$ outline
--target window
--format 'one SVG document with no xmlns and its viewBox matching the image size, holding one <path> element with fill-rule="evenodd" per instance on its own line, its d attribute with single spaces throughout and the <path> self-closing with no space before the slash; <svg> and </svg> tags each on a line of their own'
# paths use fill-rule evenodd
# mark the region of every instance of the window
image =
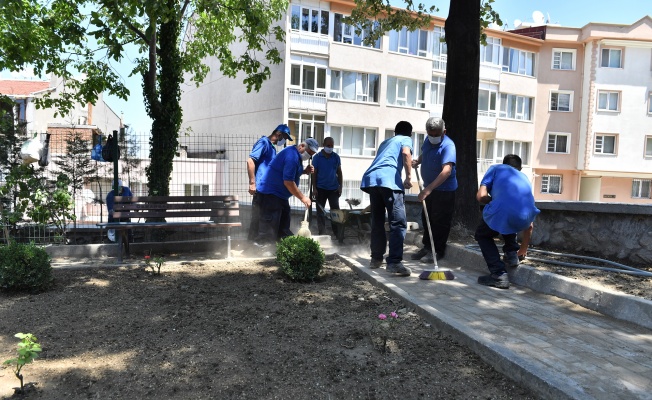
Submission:
<svg viewBox="0 0 652 400">
<path fill-rule="evenodd" d="M 531 121 L 532 119 L 532 114 L 533 98 L 501 93 L 500 96 L 500 112 L 499 117 L 504 118 Z"/>
<path fill-rule="evenodd" d="M 619 92 L 605 91 L 598 91 L 598 111 L 619 111 L 619 98 L 620 94 Z"/>
<path fill-rule="evenodd" d="M 436 105 L 442 105 L 442 107 L 444 103 L 445 87 L 445 77 L 437 76 L 433 76 L 431 84 L 431 94 L 430 98 L 431 104 Z"/>
<path fill-rule="evenodd" d="M 331 126 L 331 130 L 330 134 L 334 141 L 334 147 L 338 150 L 340 155 L 352 155 L 375 156 L 376 152 L 376 129 L 362 127 L 340 126 Z"/>
<path fill-rule="evenodd" d="M 387 81 L 387 102 L 391 105 L 404 106 L 418 108 L 426 108 L 425 99 L 426 83 L 412 80 L 408 80 L 395 77 L 388 76 Z"/>
<path fill-rule="evenodd" d="M 291 25 L 291 29 L 297 31 L 317 33 L 323 35 L 328 35 L 329 23 L 329 11 L 307 7 L 303 7 L 298 5 L 292 5 Z"/>
<path fill-rule="evenodd" d="M 408 31 L 406 27 L 399 31 L 393 30 L 389 32 L 389 41 L 390 39 L 389 51 L 425 57 L 427 56 L 428 44 L 428 31 L 422 30 Z"/>
<path fill-rule="evenodd" d="M 326 87 L 326 68 L 310 65 L 305 65 L 291 64 L 291 74 L 290 85 L 293 86 L 300 87 L 305 90 L 318 91 L 325 91 Z"/>
<path fill-rule="evenodd" d="M 378 103 L 379 87 L 380 76 L 375 74 L 370 74 L 347 71 L 341 71 L 331 70 L 331 81 L 330 98 L 365 102 Z"/>
<path fill-rule="evenodd" d="M 645 157 L 652 157 L 652 136 L 646 136 L 645 143 Z"/>
<path fill-rule="evenodd" d="M 523 165 L 529 165 L 529 158 L 530 142 L 525 142 L 513 141 L 495 140 L 496 150 L 495 163 L 502 163 L 504 156 L 509 154 L 513 154 L 518 155 L 521 159 Z M 492 148 L 491 150 L 493 153 L 493 143 L 491 144 Z"/>
<path fill-rule="evenodd" d="M 569 147 L 570 141 L 569 139 L 570 135 L 563 133 L 548 133 L 547 149 L 547 153 L 569 153 Z"/>
<path fill-rule="evenodd" d="M 652 92 L 650 92 L 648 96 L 648 113 L 651 114 L 652 114 Z"/>
<path fill-rule="evenodd" d="M 616 146 L 617 142 L 616 139 L 616 135 L 604 135 L 598 134 L 600 135 L 596 135 L 595 142 L 595 154 L 616 154 Z"/>
<path fill-rule="evenodd" d="M 195 184 L 185 184 L 184 187 L 184 195 L 187 196 L 208 196 L 209 194 L 209 185 Z"/>
<path fill-rule="evenodd" d="M 632 186 L 632 193 L 631 198 L 651 198 L 651 180 L 637 179 L 633 179 Z"/>
<path fill-rule="evenodd" d="M 426 137 L 426 133 L 420 133 L 414 132 L 413 137 L 413 159 L 415 159 L 419 157 L 421 149 Z"/>
<path fill-rule="evenodd" d="M 534 53 L 506 47 L 503 50 L 502 71 L 529 76 L 534 76 L 534 72 L 535 62 Z"/>
<path fill-rule="evenodd" d="M 295 138 L 293 143 L 298 144 L 307 138 L 312 137 L 316 139 L 318 143 L 322 143 L 324 138 L 325 116 L 305 113 L 289 113 L 288 124 L 293 138 Z"/>
<path fill-rule="evenodd" d="M 501 63 L 499 57 L 500 55 L 501 39 L 488 37 L 486 39 L 486 45 L 481 44 L 480 49 L 480 63 L 488 63 L 498 65 Z"/>
<path fill-rule="evenodd" d="M 573 92 L 552 91 L 550 95 L 550 111 L 555 111 L 568 112 L 572 111 L 572 106 Z"/>
<path fill-rule="evenodd" d="M 445 29 L 442 27 L 435 27 L 431 33 L 432 37 L 430 48 L 432 55 L 436 57 L 441 56 L 447 56 L 447 45 L 445 41 Z"/>
<path fill-rule="evenodd" d="M 541 189 L 541 193 L 558 194 L 562 193 L 562 175 L 543 175 L 542 178 Z"/>
<path fill-rule="evenodd" d="M 486 116 L 491 117 L 496 117 L 497 91 L 497 87 L 489 88 L 482 88 L 482 82 L 478 94 L 478 115 Z"/>
<path fill-rule="evenodd" d="M 378 23 L 376 22 L 368 21 L 366 25 L 361 27 L 360 34 L 357 34 L 354 26 L 347 24 L 343 22 L 344 15 L 335 12 L 334 18 L 333 40 L 337 42 L 378 49 L 380 49 L 380 39 L 377 39 L 373 44 L 369 45 L 365 44 L 364 41 L 371 31 L 372 27 Z"/>
<path fill-rule="evenodd" d="M 610 68 L 622 68 L 622 63 L 621 59 L 622 57 L 622 50 L 620 49 L 606 48 L 602 48 L 601 53 L 601 67 Z"/>
<path fill-rule="evenodd" d="M 575 70 L 576 60 L 576 50 L 572 49 L 560 49 L 554 48 L 552 56 L 552 69 L 561 70 Z"/>
</svg>

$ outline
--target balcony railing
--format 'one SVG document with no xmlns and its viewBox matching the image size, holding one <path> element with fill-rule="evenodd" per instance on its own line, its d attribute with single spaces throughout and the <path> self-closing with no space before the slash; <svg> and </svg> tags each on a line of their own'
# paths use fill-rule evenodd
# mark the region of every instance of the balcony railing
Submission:
<svg viewBox="0 0 652 400">
<path fill-rule="evenodd" d="M 289 91 L 289 107 L 294 108 L 314 110 L 326 111 L 326 92 L 320 92 L 313 90 L 298 89 L 290 88 Z"/>
<path fill-rule="evenodd" d="M 433 59 L 433 70 L 436 71 L 442 72 L 446 72 L 447 64 L 447 55 L 443 55 L 441 56 L 434 56 Z"/>
<path fill-rule="evenodd" d="M 298 51 L 322 54 L 327 55 L 329 54 L 329 42 L 328 37 L 303 34 L 296 32 L 291 32 L 290 39 L 291 51 Z"/>
<path fill-rule="evenodd" d="M 500 65 L 480 63 L 480 79 L 483 80 L 496 81 L 496 82 L 500 80 L 501 69 Z"/>
<path fill-rule="evenodd" d="M 487 111 L 479 110 L 478 112 L 477 127 L 480 128 L 496 130 L 496 111 Z"/>
</svg>

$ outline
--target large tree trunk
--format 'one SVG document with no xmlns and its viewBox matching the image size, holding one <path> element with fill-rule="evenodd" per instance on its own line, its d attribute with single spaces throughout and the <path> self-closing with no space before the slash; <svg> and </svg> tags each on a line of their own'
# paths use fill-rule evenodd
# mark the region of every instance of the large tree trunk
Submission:
<svg viewBox="0 0 652 400">
<path fill-rule="evenodd" d="M 474 230 L 480 219 L 480 209 L 475 197 L 478 187 L 476 148 L 477 115 L 479 76 L 480 16 L 480 0 L 451 0 L 449 14 L 445 24 L 446 40 L 448 51 L 448 57 L 443 117 L 446 124 L 447 134 L 456 144 L 457 162 L 456 168 L 459 187 L 456 196 L 454 222 L 459 222 L 467 229 Z"/>
</svg>

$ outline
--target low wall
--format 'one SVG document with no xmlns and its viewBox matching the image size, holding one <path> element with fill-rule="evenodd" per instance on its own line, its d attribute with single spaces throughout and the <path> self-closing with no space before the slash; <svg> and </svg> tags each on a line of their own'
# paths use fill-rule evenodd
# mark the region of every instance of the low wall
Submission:
<svg viewBox="0 0 652 400">
<path fill-rule="evenodd" d="M 543 245 L 547 247 L 575 252 L 584 252 L 607 258 L 614 258 L 641 264 L 652 264 L 652 205 L 639 205 L 615 203 L 571 202 L 554 202 L 542 201 L 536 203 L 541 212 L 536 220 L 532 240 L 532 245 Z"/>
<path fill-rule="evenodd" d="M 563 201 L 540 201 L 535 204 L 541 211 L 535 222 L 531 244 L 570 253 L 588 253 L 597 257 L 621 260 L 623 263 L 652 264 L 652 205 Z M 417 201 L 416 196 L 406 195 L 406 212 L 408 220 L 421 223 L 421 204 Z"/>
</svg>

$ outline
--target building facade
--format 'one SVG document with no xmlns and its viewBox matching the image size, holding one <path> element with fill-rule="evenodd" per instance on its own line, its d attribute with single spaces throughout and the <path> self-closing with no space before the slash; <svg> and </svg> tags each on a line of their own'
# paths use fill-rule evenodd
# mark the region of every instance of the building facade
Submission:
<svg viewBox="0 0 652 400">
<path fill-rule="evenodd" d="M 509 153 L 521 155 L 524 165 L 523 171 L 532 179 L 536 199 L 649 202 L 652 154 L 651 55 L 652 38 L 650 17 L 646 17 L 631 26 L 591 24 L 579 29 L 545 26 L 508 32 L 487 29 L 487 45 L 481 47 L 477 140 L 478 176 Z M 188 78 L 182 90 L 183 126 L 194 132 L 222 135 L 235 132 L 255 136 L 268 135 L 278 123 L 288 123 L 295 139 L 334 137 L 336 151 L 341 155 L 344 174 L 344 197 L 365 197 L 358 189 L 361 176 L 371 162 L 380 143 L 391 135 L 398 120 L 406 120 L 413 124 L 415 157 L 424 139 L 426 119 L 431 116 L 441 116 L 446 85 L 446 52 L 444 18 L 432 17 L 430 28 L 414 31 L 391 31 L 371 45 L 364 44 L 365 32 L 357 33 L 341 19 L 350 14 L 355 2 L 347 0 L 318 1 L 292 0 L 285 19 L 279 22 L 286 30 L 286 42 L 277 44 L 284 59 L 284 63 L 271 67 L 271 77 L 258 93 L 247 93 L 240 79 L 228 79 L 220 75 L 216 58 L 207 60 L 212 70 L 198 88 Z M 189 135 L 181 141 L 189 153 L 202 151 Z M 229 158 L 230 146 L 226 142 L 222 151 Z"/>
</svg>

